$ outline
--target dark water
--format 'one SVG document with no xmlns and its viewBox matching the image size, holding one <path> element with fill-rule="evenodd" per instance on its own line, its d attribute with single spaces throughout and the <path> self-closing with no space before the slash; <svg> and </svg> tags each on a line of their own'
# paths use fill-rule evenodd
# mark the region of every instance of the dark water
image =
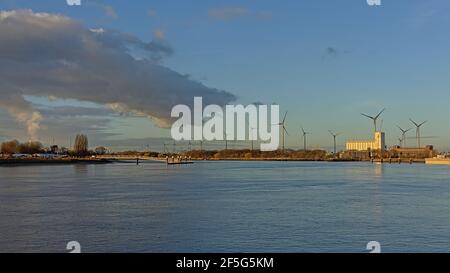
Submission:
<svg viewBox="0 0 450 273">
<path fill-rule="evenodd" d="M 66 243 L 73 240 L 81 243 L 83 252 L 366 252 L 366 243 L 373 240 L 380 242 L 383 252 L 450 252 L 450 167 L 418 165 L 373 165 L 369 163 L 239 162 L 200 162 L 189 166 L 167 167 L 161 164 L 148 163 L 137 166 L 133 164 L 5 167 L 0 167 L 0 252 L 65 252 Z"/>
</svg>

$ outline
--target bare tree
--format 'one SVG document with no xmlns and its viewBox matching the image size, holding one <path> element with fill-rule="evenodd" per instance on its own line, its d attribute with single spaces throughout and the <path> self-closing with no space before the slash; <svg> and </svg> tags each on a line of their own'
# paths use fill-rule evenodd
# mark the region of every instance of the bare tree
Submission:
<svg viewBox="0 0 450 273">
<path fill-rule="evenodd" d="M 4 154 L 16 154 L 14 153 L 31 154 L 39 153 L 43 152 L 43 146 L 40 142 L 34 141 L 32 141 L 24 143 L 20 143 L 16 140 L 12 140 L 14 141 L 5 142 L 1 144 L 1 153 Z"/>
<path fill-rule="evenodd" d="M 75 143 L 73 148 L 76 155 L 86 155 L 88 152 L 88 139 L 86 135 L 80 134 L 78 135 L 77 135 L 75 139 Z"/>
<path fill-rule="evenodd" d="M 106 148 L 102 146 L 95 148 L 95 153 L 98 155 L 103 155 L 107 153 L 107 148 Z"/>
<path fill-rule="evenodd" d="M 43 147 L 42 143 L 35 141 L 31 141 L 29 142 L 20 144 L 19 147 L 19 152 L 23 154 L 34 154 L 43 152 Z"/>
<path fill-rule="evenodd" d="M 19 145 L 20 145 L 18 141 L 16 140 L 12 140 L 14 141 L 5 142 L 1 144 L 1 153 L 4 154 L 11 154 L 18 153 L 19 151 Z"/>
</svg>

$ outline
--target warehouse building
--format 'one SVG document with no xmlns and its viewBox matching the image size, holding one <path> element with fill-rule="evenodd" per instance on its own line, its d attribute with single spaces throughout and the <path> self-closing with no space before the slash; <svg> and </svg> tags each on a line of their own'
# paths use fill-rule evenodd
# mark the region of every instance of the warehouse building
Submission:
<svg viewBox="0 0 450 273">
<path fill-rule="evenodd" d="M 374 136 L 374 140 L 356 140 L 348 141 L 346 144 L 346 150 L 349 151 L 364 151 L 373 150 L 386 151 L 385 134 L 384 132 L 377 131 Z"/>
</svg>

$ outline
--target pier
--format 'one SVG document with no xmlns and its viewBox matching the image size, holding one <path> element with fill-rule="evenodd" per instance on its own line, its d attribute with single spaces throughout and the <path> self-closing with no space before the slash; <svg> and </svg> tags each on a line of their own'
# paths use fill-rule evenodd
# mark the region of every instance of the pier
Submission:
<svg viewBox="0 0 450 273">
<path fill-rule="evenodd" d="M 417 159 L 399 158 L 385 158 L 383 159 L 372 159 L 370 160 L 372 163 L 376 163 L 395 164 L 408 164 L 419 163 L 424 164 L 426 160 L 422 159 Z"/>
<path fill-rule="evenodd" d="M 183 157 L 179 156 L 177 157 L 171 156 L 173 157 L 166 157 L 166 164 L 169 165 L 178 165 L 189 164 L 193 164 L 193 162 L 190 157 Z"/>
</svg>

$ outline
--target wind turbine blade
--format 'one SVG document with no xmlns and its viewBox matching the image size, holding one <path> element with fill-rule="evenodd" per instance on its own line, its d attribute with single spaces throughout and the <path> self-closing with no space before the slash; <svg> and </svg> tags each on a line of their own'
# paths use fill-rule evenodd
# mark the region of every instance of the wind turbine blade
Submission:
<svg viewBox="0 0 450 273">
<path fill-rule="evenodd" d="M 285 126 L 283 124 L 283 129 L 286 133 L 288 136 L 289 134 Z"/>
<path fill-rule="evenodd" d="M 380 115 L 387 109 L 385 108 L 381 111 L 380 112 L 375 118 L 375 119 L 379 119 L 377 118 L 380 117 Z"/>
<path fill-rule="evenodd" d="M 428 122 L 429 121 L 425 121 L 418 126 L 420 127 Z"/>
<path fill-rule="evenodd" d="M 284 116 L 282 124 L 283 123 L 284 125 L 287 115 L 288 111 L 287 113 L 287 110 Z"/>
<path fill-rule="evenodd" d="M 410 118 L 410 120 L 416 127 L 420 127 L 418 123 L 417 123 L 413 120 Z"/>
<path fill-rule="evenodd" d="M 361 115 L 371 119 L 374 120 L 375 118 L 371 116 L 367 115 L 363 113 L 361 113 Z"/>
</svg>

